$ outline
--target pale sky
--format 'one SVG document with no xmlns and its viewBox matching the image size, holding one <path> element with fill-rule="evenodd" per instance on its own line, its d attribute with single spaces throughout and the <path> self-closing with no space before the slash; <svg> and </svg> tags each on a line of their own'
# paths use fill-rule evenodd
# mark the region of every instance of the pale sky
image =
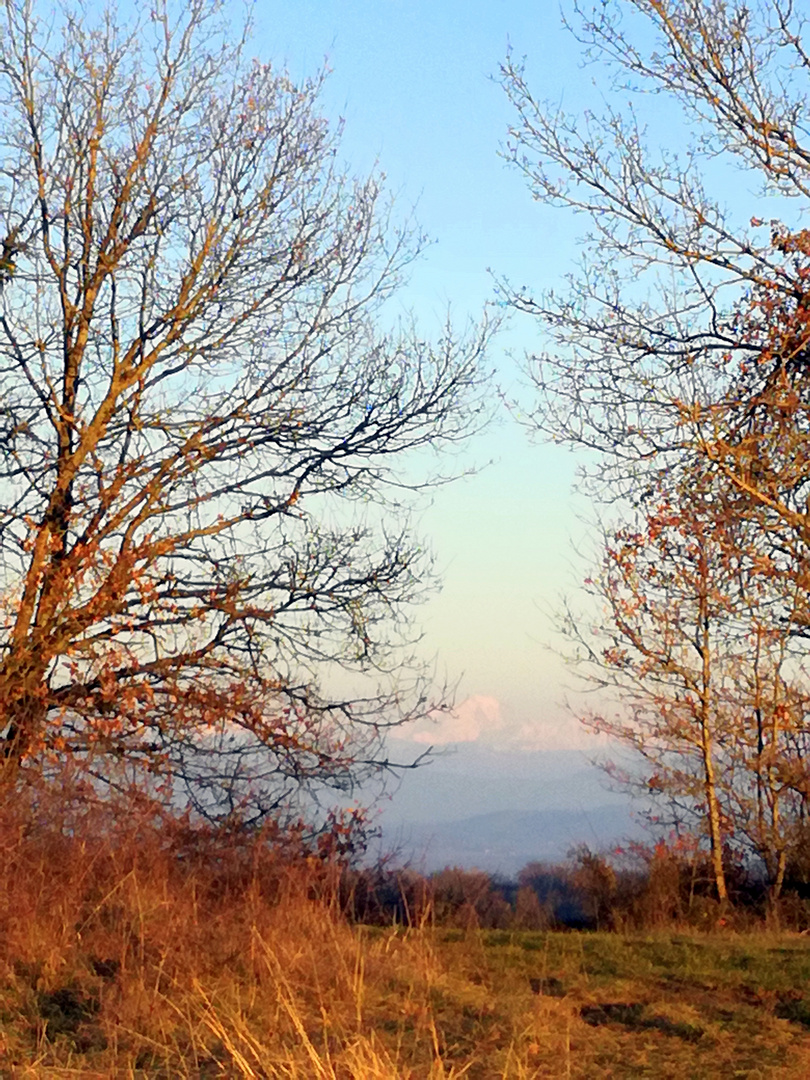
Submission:
<svg viewBox="0 0 810 1080">
<path fill-rule="evenodd" d="M 580 70 L 578 46 L 563 29 L 557 4 L 523 0 L 298 0 L 254 6 L 257 52 L 285 64 L 294 78 L 314 73 L 326 62 L 332 71 L 321 102 L 328 119 L 345 118 L 344 157 L 358 173 L 368 172 L 378 161 L 404 215 L 415 204 L 419 225 L 436 241 L 415 268 L 411 282 L 398 299 L 404 313 L 413 309 L 426 332 L 436 332 L 449 306 L 454 322 L 477 318 L 495 290 L 487 268 L 535 291 L 554 283 L 575 257 L 575 224 L 563 214 L 534 203 L 520 176 L 497 156 L 512 114 L 503 92 L 493 79 L 510 46 L 526 59 L 536 93 L 574 110 L 582 104 L 577 95 L 593 74 Z M 559 750 L 587 745 L 588 738 L 560 707 L 567 673 L 545 647 L 550 625 L 545 611 L 563 589 L 573 590 L 586 571 L 572 549 L 584 533 L 571 496 L 575 459 L 562 449 L 535 444 L 504 410 L 497 425 L 469 447 L 469 461 L 495 461 L 476 476 L 439 491 L 419 524 L 436 553 L 444 581 L 443 592 L 418 613 L 425 630 L 424 648 L 458 685 L 459 714 L 434 729 L 412 732 L 412 744 L 469 745 L 514 750 Z M 503 391 L 531 398 L 530 389 L 521 387 L 517 360 L 526 348 L 540 348 L 539 326 L 515 316 L 494 346 L 491 359 Z"/>
</svg>

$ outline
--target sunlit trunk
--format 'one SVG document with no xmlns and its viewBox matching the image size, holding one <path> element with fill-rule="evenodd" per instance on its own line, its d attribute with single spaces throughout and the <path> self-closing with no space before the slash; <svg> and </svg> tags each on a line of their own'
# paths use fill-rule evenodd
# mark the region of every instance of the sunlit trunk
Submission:
<svg viewBox="0 0 810 1080">
<path fill-rule="evenodd" d="M 47 685 L 40 665 L 9 658 L 0 673 L 0 722 L 2 734 L 0 741 L 0 784 L 14 783 L 20 763 L 30 752 L 43 731 L 47 713 Z"/>
<path fill-rule="evenodd" d="M 711 668 L 711 641 L 707 591 L 700 594 L 698 638 L 702 664 L 702 681 L 700 703 L 701 746 L 704 786 L 707 809 L 712 868 L 718 900 L 723 904 L 728 900 L 728 896 L 723 861 L 723 843 L 720 808 L 717 792 L 712 731 Z M 705 553 L 701 552 L 701 571 L 704 585 L 708 584 L 708 568 L 705 562 Z"/>
</svg>

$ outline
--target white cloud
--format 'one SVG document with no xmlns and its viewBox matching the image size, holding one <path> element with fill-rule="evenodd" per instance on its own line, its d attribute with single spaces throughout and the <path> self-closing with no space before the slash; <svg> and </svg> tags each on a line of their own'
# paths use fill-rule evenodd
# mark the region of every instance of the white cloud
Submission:
<svg viewBox="0 0 810 1080">
<path fill-rule="evenodd" d="M 515 710 L 503 708 L 499 699 L 491 695 L 476 694 L 467 698 L 448 713 L 436 713 L 431 717 L 391 731 L 395 738 L 408 740 L 421 745 L 445 746 L 451 744 L 475 743 L 496 751 L 520 751 L 531 752 L 575 749 L 587 751 L 599 751 L 609 744 L 608 740 L 589 731 L 572 716 L 554 710 L 555 715 L 533 720 L 513 714 Z"/>
<path fill-rule="evenodd" d="M 431 718 L 420 721 L 413 725 L 396 730 L 397 737 L 409 739 L 414 742 L 426 745 L 442 745 L 488 740 L 504 727 L 499 700 L 490 695 L 473 695 L 459 704 L 450 713 L 437 713 Z"/>
<path fill-rule="evenodd" d="M 581 750 L 585 752 L 599 752 L 611 743 L 606 736 L 590 731 L 573 716 L 565 716 L 539 721 L 510 724 L 503 740 L 503 750 L 523 750 L 528 752 L 560 750 Z"/>
</svg>

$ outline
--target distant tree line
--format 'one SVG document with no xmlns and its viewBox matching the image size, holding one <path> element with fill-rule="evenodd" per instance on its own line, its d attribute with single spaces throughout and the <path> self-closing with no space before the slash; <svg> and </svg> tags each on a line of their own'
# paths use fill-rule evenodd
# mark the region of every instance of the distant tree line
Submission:
<svg viewBox="0 0 810 1080">
<path fill-rule="evenodd" d="M 775 928 L 803 931 L 810 928 L 810 889 L 806 881 L 806 866 L 791 869 L 778 900 L 774 900 L 767 877 L 756 867 L 741 861 L 725 865 L 729 904 L 718 902 L 710 852 L 679 838 L 647 845 L 638 844 L 606 854 L 592 851 L 584 845 L 572 850 L 567 860 L 557 863 L 531 862 L 512 879 L 475 870 L 451 867 L 426 875 L 407 868 L 342 869 L 338 887 L 342 909 L 351 920 L 363 923 L 410 926 L 430 925 L 465 930 L 543 931 L 548 930 L 624 930 L 680 927 L 705 930 Z"/>
</svg>

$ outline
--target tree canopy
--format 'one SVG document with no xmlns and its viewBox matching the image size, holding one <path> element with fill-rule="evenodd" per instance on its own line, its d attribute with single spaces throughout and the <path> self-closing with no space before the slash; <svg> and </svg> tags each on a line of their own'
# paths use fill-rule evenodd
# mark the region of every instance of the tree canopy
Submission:
<svg viewBox="0 0 810 1080">
<path fill-rule="evenodd" d="M 7 0 L 0 29 L 0 278 L 0 552 L 4 586 L 0 664 L 0 725 L 7 776 L 70 762 L 107 785 L 148 778 L 207 813 L 268 813 L 312 781 L 345 787 L 381 763 L 384 727 L 428 708 L 426 681 L 407 664 L 408 610 L 430 579 L 429 559 L 407 528 L 408 492 L 432 477 L 398 463 L 414 449 L 455 443 L 479 423 L 486 324 L 429 343 L 413 329 L 392 329 L 383 309 L 423 241 L 409 225 L 396 225 L 378 176 L 356 180 L 341 163 L 339 134 L 317 110 L 321 77 L 298 83 L 272 64 L 249 58 L 249 31 L 234 37 L 224 7 L 202 0 L 179 5 L 162 0 L 127 22 L 110 9 L 39 12 L 33 4 Z M 342 669 L 363 677 L 365 689 L 330 677 Z"/>
<path fill-rule="evenodd" d="M 647 762 L 646 788 L 696 812 L 712 848 L 718 895 L 724 899 L 723 848 L 751 842 L 778 893 L 789 861 L 807 842 L 806 689 L 805 642 L 810 624 L 808 561 L 810 507 L 808 358 L 810 243 L 801 222 L 810 189 L 810 62 L 802 13 L 788 0 L 769 0 L 738 7 L 714 0 L 611 0 L 592 9 L 574 3 L 569 24 L 586 58 L 605 76 L 602 108 L 576 117 L 533 96 L 524 65 L 510 56 L 502 68 L 503 85 L 516 111 L 505 155 L 526 179 L 535 198 L 586 216 L 591 229 L 582 242 L 580 263 L 563 286 L 542 296 L 501 283 L 512 308 L 537 317 L 544 326 L 546 350 L 527 361 L 538 394 L 529 424 L 548 436 L 591 451 L 587 488 L 607 511 L 600 568 L 591 585 L 603 604 L 604 621 L 583 655 L 594 678 L 620 688 L 622 713 L 597 724 L 634 747 Z M 568 618 L 565 630 L 582 644 L 584 631 Z"/>
</svg>

